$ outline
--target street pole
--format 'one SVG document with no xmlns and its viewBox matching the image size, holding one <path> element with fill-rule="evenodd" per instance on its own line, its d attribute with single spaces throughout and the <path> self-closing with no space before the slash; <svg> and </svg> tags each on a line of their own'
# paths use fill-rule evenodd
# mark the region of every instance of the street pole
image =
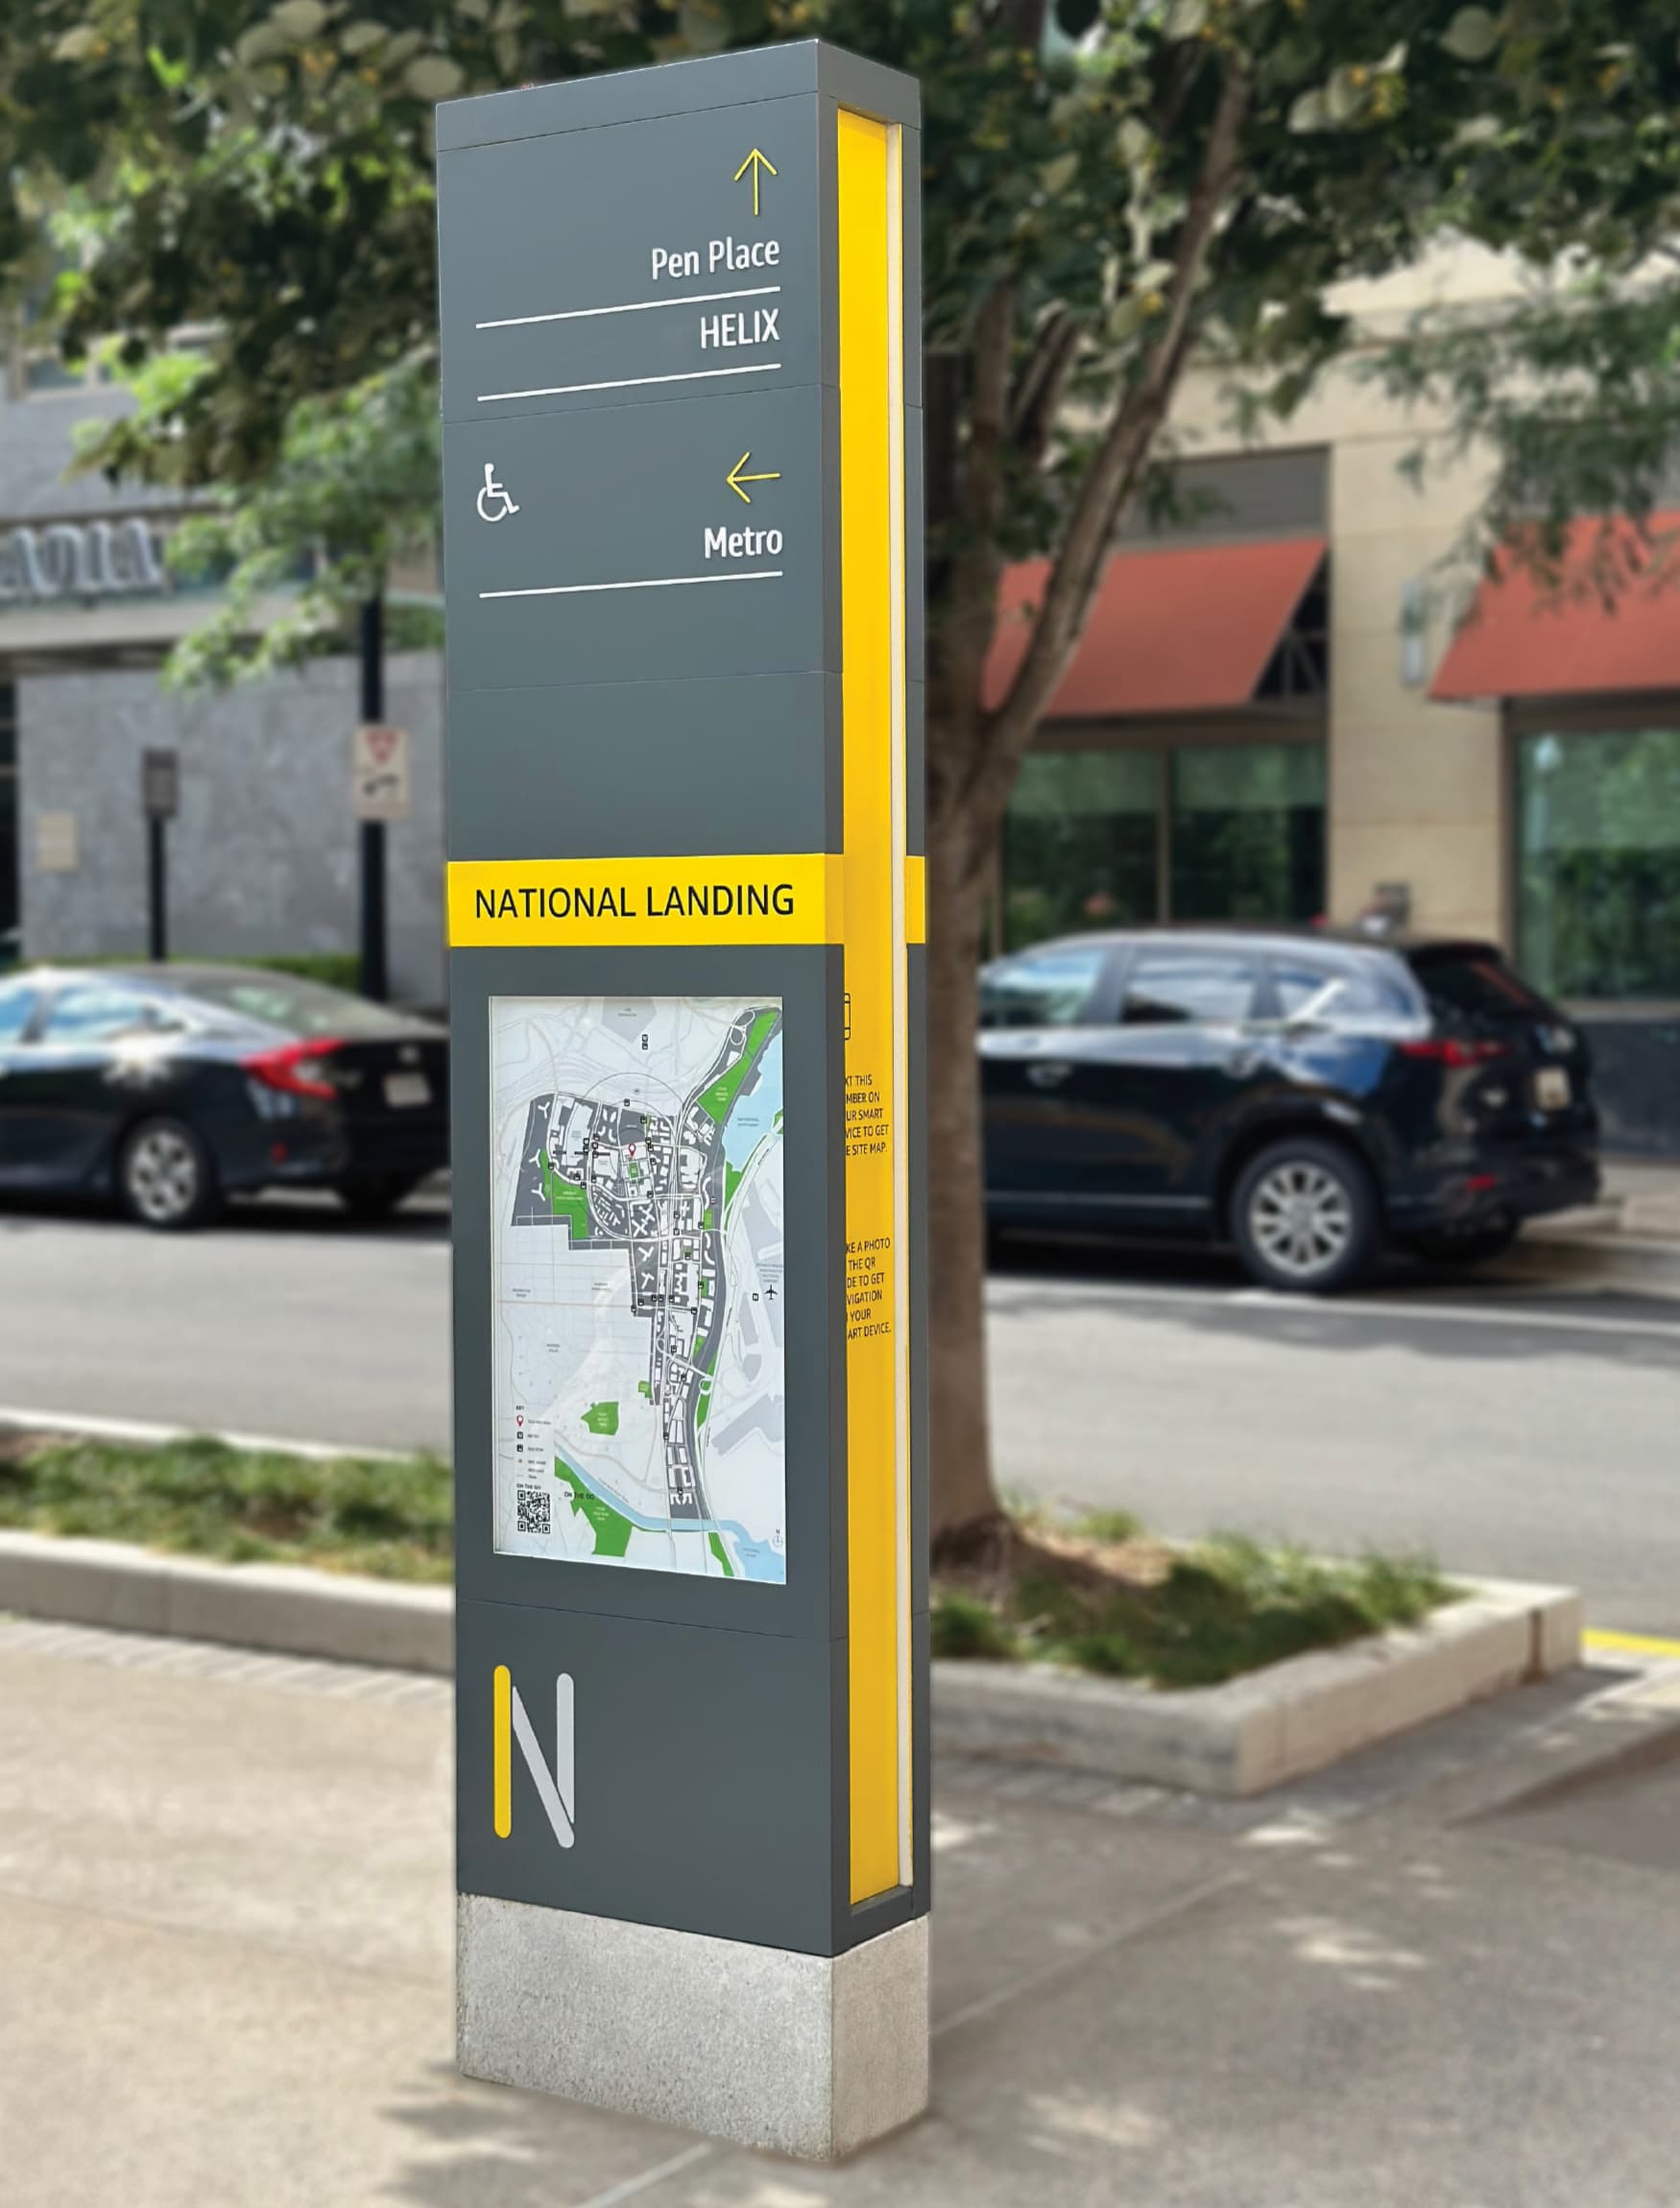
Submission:
<svg viewBox="0 0 1680 2208">
<path fill-rule="evenodd" d="M 385 825 L 381 820 L 360 822 L 360 987 L 365 996 L 382 1002 L 389 996 L 386 915 L 386 856 Z M 381 723 L 384 717 L 383 601 L 377 593 L 363 603 L 360 619 L 361 718 L 364 725 Z"/>
<path fill-rule="evenodd" d="M 149 841 L 148 886 L 149 898 L 149 957 L 154 964 L 167 961 L 167 868 L 166 819 L 155 814 L 148 820 Z"/>
</svg>

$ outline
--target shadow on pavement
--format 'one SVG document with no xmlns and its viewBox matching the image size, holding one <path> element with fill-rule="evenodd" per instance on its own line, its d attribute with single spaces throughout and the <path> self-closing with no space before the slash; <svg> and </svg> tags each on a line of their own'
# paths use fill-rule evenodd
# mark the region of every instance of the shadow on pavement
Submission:
<svg viewBox="0 0 1680 2208">
<path fill-rule="evenodd" d="M 1417 1354 L 1468 1362 L 1506 1361 L 1556 1354 L 1661 1369 L 1680 1357 L 1680 1297 L 1578 1284 L 1578 1272 L 1562 1267 L 1555 1285 L 1544 1271 L 1540 1248 L 1524 1254 L 1524 1270 L 1507 1273 L 1496 1265 L 1470 1271 L 1395 1259 L 1356 1294 L 1325 1299 L 1272 1295 L 1251 1284 L 1235 1257 L 1217 1250 L 1087 1237 L 1012 1236 L 993 1243 L 988 1278 L 997 1309 L 1015 1315 L 1122 1313 L 1231 1338 L 1263 1338 L 1284 1348 L 1360 1351 L 1398 1343 Z"/>
</svg>

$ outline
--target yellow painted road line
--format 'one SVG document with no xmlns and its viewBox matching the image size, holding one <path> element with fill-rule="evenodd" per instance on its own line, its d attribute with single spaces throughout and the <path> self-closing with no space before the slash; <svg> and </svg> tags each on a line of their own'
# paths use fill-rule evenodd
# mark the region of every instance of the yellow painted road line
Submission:
<svg viewBox="0 0 1680 2208">
<path fill-rule="evenodd" d="M 1655 1637 L 1611 1630 L 1592 1629 L 1583 1633 L 1583 1643 L 1588 1649 L 1635 1654 L 1680 1660 L 1680 1640 Z"/>
</svg>

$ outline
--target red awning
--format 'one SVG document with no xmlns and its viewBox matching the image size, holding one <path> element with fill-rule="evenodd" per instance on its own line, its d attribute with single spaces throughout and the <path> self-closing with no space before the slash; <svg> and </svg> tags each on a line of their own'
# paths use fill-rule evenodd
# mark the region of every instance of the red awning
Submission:
<svg viewBox="0 0 1680 2208">
<path fill-rule="evenodd" d="M 1229 708 L 1250 703 L 1275 650 L 1324 558 L 1326 540 L 1316 538 L 1117 553 L 1111 561 L 1072 663 L 1048 708 L 1048 717 L 1136 715 Z M 1007 569 L 999 594 L 999 621 L 986 671 L 987 706 L 999 703 L 1024 654 L 1050 564 L 1035 560 Z"/>
<path fill-rule="evenodd" d="M 1522 567 L 1508 564 L 1484 580 L 1430 686 L 1429 697 L 1443 701 L 1680 689 L 1680 605 L 1668 551 L 1644 555 L 1652 579 L 1633 577 L 1608 606 L 1592 588 L 1569 588 L 1570 578 L 1586 585 L 1602 522 L 1588 518 L 1574 524 L 1563 560 L 1564 589 L 1547 588 Z M 1628 523 L 1620 526 L 1616 551 L 1639 559 L 1643 542 Z M 1649 528 L 1656 537 L 1680 528 L 1680 511 L 1653 516 Z"/>
</svg>

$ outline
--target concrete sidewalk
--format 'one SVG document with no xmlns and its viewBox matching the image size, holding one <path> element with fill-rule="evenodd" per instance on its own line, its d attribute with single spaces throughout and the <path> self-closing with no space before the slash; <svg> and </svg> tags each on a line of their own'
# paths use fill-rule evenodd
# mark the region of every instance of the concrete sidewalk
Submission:
<svg viewBox="0 0 1680 2208">
<path fill-rule="evenodd" d="M 779 2163 L 625 2120 L 458 2080 L 451 2066 L 448 1688 L 444 1682 L 66 1628 L 0 1622 L 0 2196 L 32 2208 L 344 2208 L 387 2201 L 425 2208 L 1671 2208 L 1679 2161 L 1680 1684 L 1653 1672 L 1606 1699 L 1607 1675 L 1582 1672 L 1476 1710 L 1262 1804 L 1212 1806 L 1151 1789 L 967 1764 L 940 1769 L 936 1797 L 935 2111 L 925 2123 L 835 2172 Z M 1570 1768 L 1600 1741 L 1617 1745 L 1624 1770 L 1520 1812 L 1497 1808 L 1517 1788 Z"/>
</svg>

